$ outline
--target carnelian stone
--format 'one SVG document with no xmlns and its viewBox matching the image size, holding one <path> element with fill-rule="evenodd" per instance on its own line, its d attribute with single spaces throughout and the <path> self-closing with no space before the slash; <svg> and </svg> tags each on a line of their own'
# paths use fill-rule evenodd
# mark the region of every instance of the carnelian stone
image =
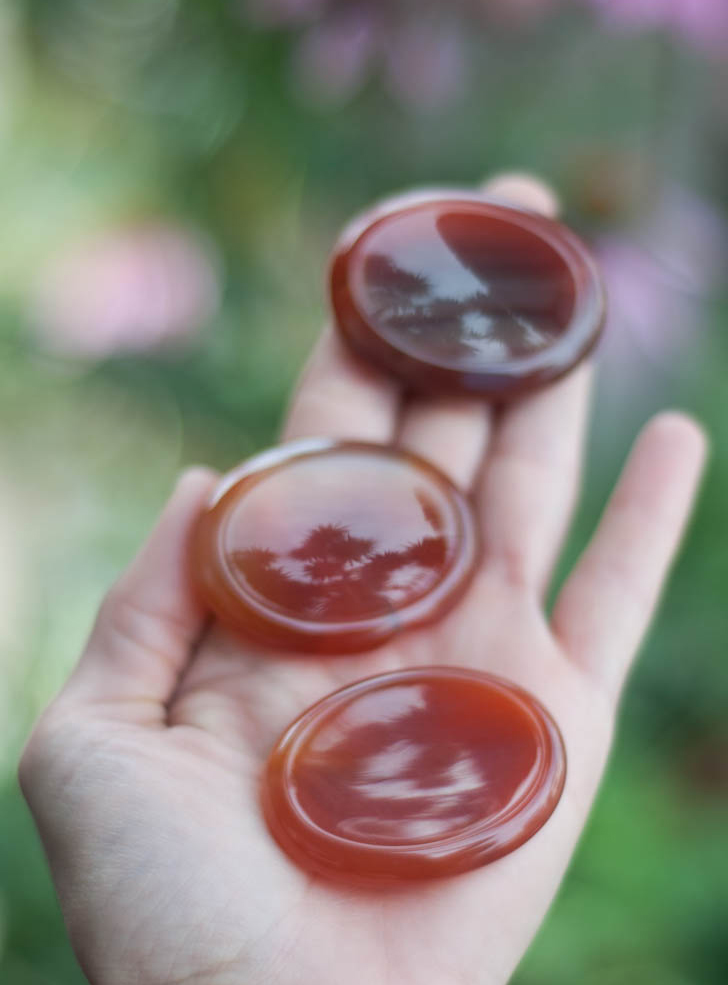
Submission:
<svg viewBox="0 0 728 985">
<path fill-rule="evenodd" d="M 284 445 L 253 458 L 225 477 L 199 521 L 193 544 L 193 574 L 205 602 L 223 622 L 267 645 L 323 653 L 350 652 L 374 647 L 402 629 L 435 621 L 456 602 L 466 588 L 479 554 L 479 543 L 470 503 L 443 474 L 423 460 L 390 447 L 318 439 Z"/>
<path fill-rule="evenodd" d="M 293 860 L 313 874 L 358 883 L 374 883 L 452 875 L 481 866 L 519 847 L 544 824 L 558 803 L 565 781 L 566 757 L 559 729 L 542 705 L 526 692 L 488 673 L 443 667 L 422 667 L 373 677 L 335 692 L 304 712 L 281 737 L 269 757 L 263 783 L 263 810 L 272 835 Z"/>
<path fill-rule="evenodd" d="M 589 352 L 598 338 L 605 316 L 604 294 L 596 264 L 584 243 L 565 226 L 549 218 L 464 194 L 464 198 L 436 198 L 375 215 L 369 226 L 357 223 L 343 235 L 333 254 L 330 275 L 331 299 L 337 328 L 353 350 L 416 390 L 479 394 L 500 401 L 520 395 L 562 376 Z"/>
</svg>

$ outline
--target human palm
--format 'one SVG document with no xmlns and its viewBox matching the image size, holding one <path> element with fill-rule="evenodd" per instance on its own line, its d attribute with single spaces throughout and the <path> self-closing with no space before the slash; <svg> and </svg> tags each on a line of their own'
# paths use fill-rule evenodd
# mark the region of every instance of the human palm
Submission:
<svg viewBox="0 0 728 985">
<path fill-rule="evenodd" d="M 575 497 L 590 374 L 586 368 L 495 417 L 475 400 L 404 400 L 394 384 L 356 364 L 327 333 L 319 344 L 293 402 L 285 437 L 316 434 L 401 443 L 435 462 L 474 497 L 484 535 L 484 561 L 466 596 L 445 619 L 365 654 L 321 658 L 267 650 L 231 636 L 199 609 L 185 574 L 189 532 L 216 477 L 200 469 L 185 475 L 145 548 L 106 600 L 78 669 L 36 729 L 24 757 L 20 775 L 47 850 L 72 941 L 93 985 L 310 985 L 488 985 L 507 981 L 543 918 L 583 826 L 608 753 L 618 692 L 655 602 L 691 502 L 704 446 L 697 427 L 681 415 L 662 415 L 644 430 L 592 543 L 561 591 L 550 620 L 542 600 Z M 262 766 L 276 737 L 302 710 L 337 688 L 377 673 L 430 664 L 472 667 L 505 677 L 538 696 L 562 728 L 569 762 L 563 799 L 545 826 L 515 853 L 465 875 L 377 891 L 356 889 L 311 878 L 284 855 L 270 836 L 261 816 L 258 789 Z M 544 199 L 540 185 L 524 182 L 510 190 L 534 208 Z"/>
</svg>

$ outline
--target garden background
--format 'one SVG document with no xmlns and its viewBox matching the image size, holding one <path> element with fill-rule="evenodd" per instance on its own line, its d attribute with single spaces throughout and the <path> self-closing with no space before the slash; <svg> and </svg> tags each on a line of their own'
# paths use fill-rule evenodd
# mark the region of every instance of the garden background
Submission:
<svg viewBox="0 0 728 985">
<path fill-rule="evenodd" d="M 728 315 L 728 4 L 723 0 L 182 0 L 3 0 L 0 4 L 0 981 L 9 985 L 81 985 L 38 843 L 15 781 L 15 762 L 32 721 L 64 679 L 78 654 L 101 596 L 152 524 L 181 466 L 202 461 L 224 469 L 274 440 L 287 393 L 325 315 L 323 284 L 327 251 L 339 227 L 356 209 L 393 190 L 424 183 L 471 184 L 502 168 L 534 169 L 559 189 L 567 219 L 594 243 L 609 282 L 610 318 L 599 356 L 599 381 L 584 496 L 562 569 L 585 543 L 637 427 L 657 408 L 677 405 L 696 413 L 712 436 L 713 455 L 697 513 L 662 607 L 624 701 L 615 751 L 589 826 L 554 907 L 515 978 L 516 985 L 720 985 L 728 981 Z"/>
</svg>

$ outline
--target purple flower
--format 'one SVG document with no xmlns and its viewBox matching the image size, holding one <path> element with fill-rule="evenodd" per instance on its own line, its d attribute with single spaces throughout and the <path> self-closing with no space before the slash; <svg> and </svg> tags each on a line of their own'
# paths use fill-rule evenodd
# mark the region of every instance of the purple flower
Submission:
<svg viewBox="0 0 728 985">
<path fill-rule="evenodd" d="M 239 8 L 254 21 L 265 26 L 303 28 L 303 35 L 293 43 L 292 76 L 296 94 L 316 106 L 338 106 L 350 99 L 371 76 L 380 76 L 389 92 L 407 109 L 424 112 L 442 110 L 462 93 L 474 47 L 467 42 L 474 32 L 483 32 L 489 19 L 519 23 L 539 18 L 563 0 L 453 0 L 449 3 L 412 3 L 407 0 L 266 0 L 248 0 Z"/>
<path fill-rule="evenodd" d="M 190 338 L 216 311 L 221 296 L 217 265 L 207 244 L 199 237 L 184 229 L 163 224 L 145 224 L 110 231 L 77 244 L 61 255 L 55 257 L 41 274 L 31 302 L 30 321 L 45 346 L 53 351 L 74 357 L 97 359 L 117 353 L 148 350 Z"/>
<path fill-rule="evenodd" d="M 600 12 L 605 22 L 615 27 L 637 31 L 648 29 L 667 29 L 706 50 L 722 49 L 728 42 L 728 3 L 724 0 L 586 0 Z"/>
<path fill-rule="evenodd" d="M 717 210 L 684 188 L 670 186 L 665 192 L 648 218 L 630 232 L 603 237 L 595 246 L 606 281 L 608 300 L 608 321 L 601 353 L 602 359 L 611 365 L 610 379 L 627 383 L 629 387 L 676 373 L 677 362 L 688 348 L 701 345 L 701 332 L 706 326 L 705 308 L 712 287 L 717 279 L 728 236 Z"/>
<path fill-rule="evenodd" d="M 385 63 L 385 77 L 389 89 L 401 104 L 414 110 L 431 111 L 442 109 L 453 101 L 462 92 L 465 75 L 466 51 L 461 29 L 456 21 L 443 22 L 423 18 L 404 25 L 390 37 L 386 46 Z"/>
<path fill-rule="evenodd" d="M 435 111 L 451 103 L 461 91 L 465 72 L 466 50 L 458 17 L 410 18 L 395 10 L 386 12 L 361 4 L 332 10 L 307 30 L 294 49 L 292 64 L 295 92 L 309 103 L 321 106 L 337 106 L 349 100 L 373 74 L 381 75 L 387 88 L 402 105 L 411 110 Z"/>
<path fill-rule="evenodd" d="M 376 22 L 357 9 L 348 9 L 322 20 L 307 31 L 294 51 L 292 70 L 295 93 L 313 104 L 324 106 L 340 105 L 353 96 L 363 83 L 372 65 L 380 41 Z"/>
</svg>

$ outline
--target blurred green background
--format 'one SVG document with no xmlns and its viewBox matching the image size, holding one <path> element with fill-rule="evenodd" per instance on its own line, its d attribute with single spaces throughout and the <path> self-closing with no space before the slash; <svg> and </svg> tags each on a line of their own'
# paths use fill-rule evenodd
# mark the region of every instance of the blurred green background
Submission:
<svg viewBox="0 0 728 985">
<path fill-rule="evenodd" d="M 14 764 L 31 723 L 74 663 L 102 594 L 147 531 L 182 465 L 205 461 L 223 469 L 274 440 L 289 388 L 324 317 L 323 275 L 326 253 L 338 229 L 353 211 L 389 191 L 424 183 L 471 183 L 504 168 L 535 169 L 560 190 L 568 220 L 591 239 L 604 264 L 612 310 L 603 346 L 585 493 L 562 570 L 585 543 L 635 431 L 652 411 L 667 405 L 687 407 L 704 421 L 713 439 L 713 457 L 699 508 L 662 608 L 624 702 L 615 752 L 590 824 L 551 914 L 516 976 L 517 985 L 717 985 L 728 981 L 728 535 L 728 301 L 725 288 L 728 216 L 728 4 L 723 0 L 455 0 L 437 3 L 388 0 L 5 0 L 0 5 L 0 825 L 0 981 L 5 985 L 75 985 L 83 981 L 72 957 L 36 836 L 16 788 Z"/>
</svg>

